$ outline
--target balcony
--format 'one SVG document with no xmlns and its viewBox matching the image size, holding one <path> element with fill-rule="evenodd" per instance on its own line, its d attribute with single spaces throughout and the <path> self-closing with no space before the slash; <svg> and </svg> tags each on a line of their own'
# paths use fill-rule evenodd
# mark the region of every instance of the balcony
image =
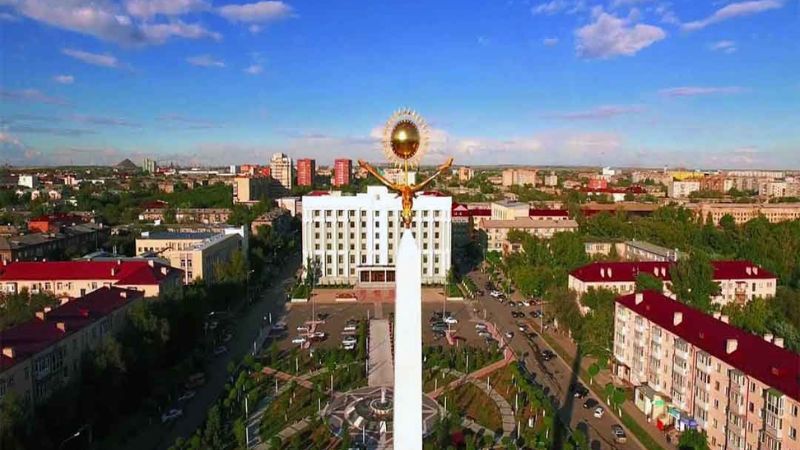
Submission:
<svg viewBox="0 0 800 450">
<path fill-rule="evenodd" d="M 675 356 L 676 357 L 685 361 L 689 359 L 689 354 L 688 349 L 684 350 L 680 350 L 676 346 L 674 354 Z"/>
<path fill-rule="evenodd" d="M 685 377 L 688 377 L 689 371 L 688 365 L 685 365 L 682 367 L 674 363 L 673 367 L 673 371 Z"/>
</svg>

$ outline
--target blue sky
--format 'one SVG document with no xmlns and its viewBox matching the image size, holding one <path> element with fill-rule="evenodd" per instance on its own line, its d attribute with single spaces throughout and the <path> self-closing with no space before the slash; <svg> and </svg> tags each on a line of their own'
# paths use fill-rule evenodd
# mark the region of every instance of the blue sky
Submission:
<svg viewBox="0 0 800 450">
<path fill-rule="evenodd" d="M 0 0 L 0 101 L 0 161 L 14 164 L 115 163 L 127 156 L 138 163 L 144 156 L 186 164 L 265 163 L 272 152 L 283 151 L 294 157 L 316 157 L 321 165 L 341 156 L 380 159 L 376 140 L 382 123 L 399 107 L 414 107 L 432 127 L 432 149 L 425 161 L 434 163 L 451 154 L 462 164 L 592 164 L 706 167 L 800 167 L 800 2 L 789 0 L 711 1 L 610 0 L 371 2 L 168 0 Z"/>
</svg>

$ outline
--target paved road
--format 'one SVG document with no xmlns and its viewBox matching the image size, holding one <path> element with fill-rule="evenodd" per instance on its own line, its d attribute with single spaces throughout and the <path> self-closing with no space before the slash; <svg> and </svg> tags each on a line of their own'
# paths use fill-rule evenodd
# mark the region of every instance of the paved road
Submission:
<svg viewBox="0 0 800 450">
<path fill-rule="evenodd" d="M 592 449 L 644 449 L 626 428 L 628 439 L 626 444 L 613 443 L 610 427 L 614 424 L 621 424 L 618 419 L 608 412 L 608 405 L 602 405 L 607 411 L 601 419 L 593 418 L 593 408 L 587 410 L 583 406 L 584 399 L 575 399 L 569 389 L 570 384 L 579 381 L 572 368 L 560 357 L 544 363 L 539 357 L 542 350 L 551 348 L 544 340 L 538 337 L 531 343 L 519 332 L 515 322 L 520 319 L 514 319 L 511 315 L 512 308 L 505 303 L 500 303 L 485 294 L 477 300 L 478 315 L 483 318 L 485 309 L 486 319 L 495 324 L 501 331 L 513 331 L 514 335 L 509 344 L 519 356 L 528 353 L 524 360 L 529 370 L 536 374 L 536 380 L 545 387 L 546 391 L 560 408 L 559 414 L 563 420 L 568 422 L 573 430 L 581 429 L 587 431 Z M 478 271 L 469 274 L 482 290 L 487 281 L 486 276 Z M 526 314 L 533 309 L 524 307 Z M 595 398 L 602 403 L 603 399 Z M 540 329 L 534 329 L 538 333 Z"/>
<path fill-rule="evenodd" d="M 369 336 L 369 360 L 368 385 L 372 387 L 379 386 L 392 386 L 394 383 L 394 369 L 391 349 L 390 334 L 390 325 L 388 320 L 384 319 L 374 319 L 369 322 L 370 327 Z"/>
<path fill-rule="evenodd" d="M 206 384 L 198 390 L 194 398 L 184 406 L 184 414 L 178 421 L 166 425 L 154 424 L 129 441 L 124 448 L 132 450 L 151 449 L 165 449 L 171 446 L 178 437 L 189 438 L 204 421 L 208 410 L 221 393 L 227 380 L 227 367 L 230 361 L 237 365 L 247 353 L 253 351 L 253 343 L 265 325 L 264 318 L 272 312 L 273 322 L 277 321 L 283 313 L 285 300 L 285 285 L 290 282 L 300 263 L 300 258 L 296 257 L 285 265 L 276 283 L 262 294 L 262 299 L 248 308 L 242 315 L 234 318 L 234 336 L 228 345 L 229 351 L 211 362 L 206 371 Z"/>
</svg>

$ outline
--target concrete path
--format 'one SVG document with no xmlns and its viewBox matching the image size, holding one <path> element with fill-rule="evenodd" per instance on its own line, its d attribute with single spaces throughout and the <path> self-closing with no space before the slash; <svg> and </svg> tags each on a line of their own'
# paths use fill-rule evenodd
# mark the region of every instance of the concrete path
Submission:
<svg viewBox="0 0 800 450">
<path fill-rule="evenodd" d="M 391 347 L 390 330 L 389 320 L 372 320 L 369 322 L 370 326 L 369 351 L 369 365 L 368 386 L 392 386 L 394 383 L 394 372 Z"/>
</svg>

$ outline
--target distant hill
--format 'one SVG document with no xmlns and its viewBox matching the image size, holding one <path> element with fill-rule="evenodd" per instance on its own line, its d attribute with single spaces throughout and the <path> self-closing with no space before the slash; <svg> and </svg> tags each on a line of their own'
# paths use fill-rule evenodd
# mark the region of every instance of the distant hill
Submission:
<svg viewBox="0 0 800 450">
<path fill-rule="evenodd" d="M 126 158 L 122 161 L 116 165 L 116 168 L 123 170 L 130 171 L 134 171 L 138 169 L 138 165 L 137 167 L 131 160 Z"/>
</svg>

